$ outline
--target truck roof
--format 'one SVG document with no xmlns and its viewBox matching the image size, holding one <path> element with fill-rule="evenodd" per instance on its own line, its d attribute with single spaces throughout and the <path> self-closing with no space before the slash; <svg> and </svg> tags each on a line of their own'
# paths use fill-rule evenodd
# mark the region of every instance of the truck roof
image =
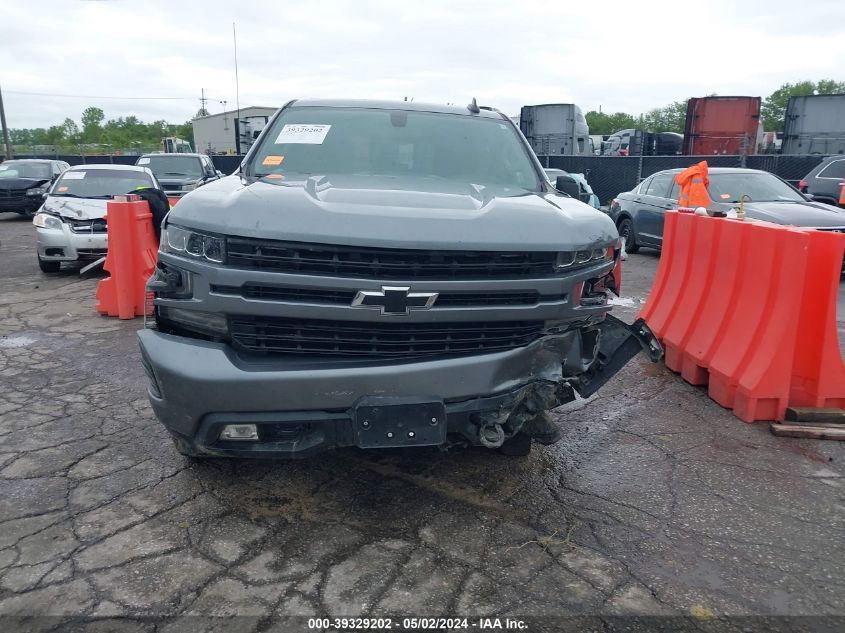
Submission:
<svg viewBox="0 0 845 633">
<path fill-rule="evenodd" d="M 372 109 L 399 110 L 461 115 L 500 119 L 508 117 L 498 111 L 480 106 L 480 113 L 472 114 L 466 106 L 459 106 L 407 101 L 340 99 L 302 99 L 290 102 L 288 106 L 303 107 L 326 107 Z"/>
</svg>

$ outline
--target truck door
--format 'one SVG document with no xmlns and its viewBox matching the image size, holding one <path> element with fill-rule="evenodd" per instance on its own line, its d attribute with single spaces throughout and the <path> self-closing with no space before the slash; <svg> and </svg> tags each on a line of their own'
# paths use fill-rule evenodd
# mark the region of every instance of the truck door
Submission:
<svg viewBox="0 0 845 633">
<path fill-rule="evenodd" d="M 675 173 L 661 173 L 654 176 L 638 198 L 638 239 L 640 243 L 658 247 L 662 244 L 664 216 L 666 210 L 672 209 L 673 205 L 669 196 L 674 179 Z"/>
</svg>

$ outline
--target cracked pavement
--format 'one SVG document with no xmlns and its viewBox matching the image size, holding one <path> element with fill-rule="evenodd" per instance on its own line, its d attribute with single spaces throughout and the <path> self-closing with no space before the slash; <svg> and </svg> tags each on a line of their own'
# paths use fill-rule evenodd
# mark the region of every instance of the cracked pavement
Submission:
<svg viewBox="0 0 845 633">
<path fill-rule="evenodd" d="M 226 630 L 271 630 L 280 616 L 596 616 L 605 629 L 614 616 L 685 616 L 702 630 L 716 616 L 844 616 L 845 564 L 845 443 L 773 438 L 765 425 L 745 425 L 666 369 L 639 356 L 593 399 L 575 402 L 554 412 L 565 428 L 565 440 L 552 447 L 536 447 L 526 460 L 478 450 L 335 451 L 297 462 L 187 460 L 179 455 L 149 409 L 135 334 L 143 322 L 101 318 L 93 309 L 97 275 L 81 277 L 72 269 L 48 277 L 37 270 L 31 223 L 10 214 L 0 214 L 0 525 L 0 616 L 58 616 L 26 621 L 25 630 L 53 628 L 76 617 L 94 627 L 96 617 L 154 616 L 156 621 L 137 620 L 137 630 L 180 630 L 177 615 L 251 616 L 228 623 Z M 625 293 L 633 302 L 614 311 L 630 322 L 648 291 L 658 255 L 645 251 L 625 262 Z M 842 327 L 844 284 L 840 288 L 840 332 Z"/>
</svg>

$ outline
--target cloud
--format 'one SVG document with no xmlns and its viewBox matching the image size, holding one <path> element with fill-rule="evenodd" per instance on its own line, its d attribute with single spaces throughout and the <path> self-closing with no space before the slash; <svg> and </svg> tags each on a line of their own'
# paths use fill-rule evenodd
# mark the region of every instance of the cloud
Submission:
<svg viewBox="0 0 845 633">
<path fill-rule="evenodd" d="M 101 107 L 109 118 L 133 114 L 145 120 L 186 121 L 197 112 L 201 88 L 205 89 L 211 112 L 236 106 L 231 20 L 237 21 L 241 105 L 278 105 L 297 97 L 414 98 L 418 101 L 466 103 L 474 96 L 513 115 L 524 104 L 573 101 L 585 108 L 638 113 L 673 101 L 712 93 L 766 96 L 784 82 L 828 77 L 842 80 L 845 61 L 845 29 L 838 1 L 808 0 L 799 6 L 780 0 L 737 3 L 726 0 L 697 4 L 660 1 L 635 3 L 621 0 L 575 3 L 528 1 L 509 3 L 468 0 L 431 0 L 423 4 L 329 0 L 306 3 L 256 1 L 243 6 L 217 0 L 184 3 L 162 1 L 51 3 L 34 18 L 31 4 L 15 0 L 4 3 L 4 22 L 16 26 L 5 30 L 3 88 L 10 127 L 46 126 L 80 114 L 89 104 Z M 179 97 L 175 100 L 81 99 L 26 96 L 22 92 L 133 97 Z"/>
</svg>

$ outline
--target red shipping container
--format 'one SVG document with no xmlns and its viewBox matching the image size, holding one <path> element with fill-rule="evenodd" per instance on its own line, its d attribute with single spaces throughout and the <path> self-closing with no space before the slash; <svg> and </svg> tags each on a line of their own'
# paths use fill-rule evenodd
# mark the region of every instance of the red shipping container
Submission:
<svg viewBox="0 0 845 633">
<path fill-rule="evenodd" d="M 760 121 L 761 97 L 717 97 L 692 98 L 688 100 L 683 147 L 683 155 L 723 155 L 756 154 L 763 132 Z"/>
</svg>

